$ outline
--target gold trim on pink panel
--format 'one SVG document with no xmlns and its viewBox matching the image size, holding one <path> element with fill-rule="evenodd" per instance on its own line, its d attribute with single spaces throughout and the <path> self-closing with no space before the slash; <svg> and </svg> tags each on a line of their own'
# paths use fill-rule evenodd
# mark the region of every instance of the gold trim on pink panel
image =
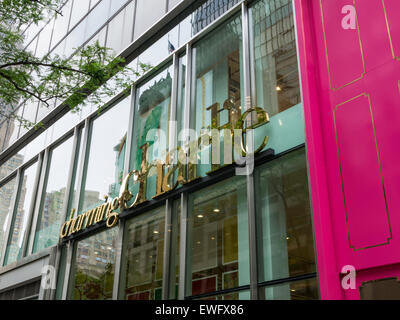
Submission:
<svg viewBox="0 0 400 320">
<path fill-rule="evenodd" d="M 348 234 L 349 247 L 355 251 L 358 251 L 368 249 L 385 245 L 388 245 L 390 241 L 393 237 L 388 206 L 385 187 L 384 183 L 380 157 L 378 145 L 374 119 L 371 102 L 370 95 L 366 93 L 363 93 L 359 95 L 344 102 L 339 104 L 334 108 L 333 113 L 334 126 L 338 157 L 342 191 L 344 204 L 346 221 Z M 381 178 L 386 210 L 388 225 L 389 225 L 390 235 L 386 242 L 379 244 L 374 245 L 361 248 L 356 248 L 351 244 L 349 224 L 348 217 L 348 211 L 346 205 L 346 200 L 344 187 L 343 180 L 342 167 L 339 148 L 339 144 L 337 128 L 336 121 L 336 113 L 339 107 L 363 96 L 367 97 L 370 111 L 371 115 L 371 119 L 376 147 L 377 156 Z"/>
<path fill-rule="evenodd" d="M 329 61 L 329 58 L 327 44 L 327 39 L 325 29 L 325 24 L 323 8 L 322 1 L 324 0 L 320 0 L 321 17 L 322 23 L 322 29 L 324 38 L 325 54 L 327 65 L 329 81 L 329 84 L 330 90 L 336 91 L 348 86 L 362 79 L 366 73 L 365 61 L 364 58 L 362 42 L 361 40 L 358 20 L 357 13 L 356 16 L 357 32 L 358 36 L 361 56 L 363 68 L 363 72 L 361 73 L 359 77 L 339 87 L 334 88 L 332 84 L 332 80 L 331 69 Z M 355 1 L 356 0 L 353 0 L 353 4 L 355 8 L 356 12 L 357 12 Z M 326 1 L 330 1 L 332 0 L 328 0 Z"/>
</svg>

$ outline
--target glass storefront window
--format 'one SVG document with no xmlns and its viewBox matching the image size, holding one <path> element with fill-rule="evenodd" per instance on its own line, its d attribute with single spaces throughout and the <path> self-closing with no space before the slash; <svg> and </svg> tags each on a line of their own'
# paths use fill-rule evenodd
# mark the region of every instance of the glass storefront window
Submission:
<svg viewBox="0 0 400 320">
<path fill-rule="evenodd" d="M 277 285 L 266 287 L 260 289 L 260 300 L 319 300 L 319 293 L 318 282 L 316 278 L 301 281 L 291 282 Z"/>
<path fill-rule="evenodd" d="M 316 272 L 314 245 L 311 211 L 309 198 L 305 150 L 301 149 L 264 165 L 256 169 L 255 179 L 256 183 L 256 195 L 258 247 L 259 251 L 259 282 L 304 275 Z"/>
<path fill-rule="evenodd" d="M 131 300 L 161 300 L 162 297 L 164 250 L 165 218 L 165 206 L 156 209 L 129 221 L 126 228 L 126 242 L 124 249 L 126 253 L 125 272 L 124 299 Z"/>
<path fill-rule="evenodd" d="M 71 277 L 70 300 L 112 300 L 116 256 L 115 245 L 118 228 L 112 228 L 81 241 L 77 244 Z"/>
<path fill-rule="evenodd" d="M 189 196 L 188 242 L 187 246 L 188 250 L 187 271 L 191 280 L 186 293 L 188 297 L 223 290 L 230 289 L 249 284 L 249 247 L 247 197 L 246 181 L 245 177 L 234 177 L 195 193 Z"/>
<path fill-rule="evenodd" d="M 23 250 L 24 241 L 26 236 L 26 231 L 29 217 L 32 209 L 31 207 L 35 200 L 36 194 L 35 195 L 36 184 L 35 186 L 38 166 L 37 162 L 36 162 L 22 172 L 22 181 L 18 192 L 16 212 L 11 225 L 10 231 L 9 242 L 7 247 L 4 265 L 8 265 L 21 259 L 24 253 Z"/>
<path fill-rule="evenodd" d="M 104 202 L 104 197 L 114 198 L 118 196 L 123 177 L 124 164 L 126 145 L 126 137 L 128 125 L 131 98 L 127 97 L 118 103 L 92 122 L 90 146 L 87 158 L 87 169 L 84 179 L 83 188 L 80 201 L 79 212 L 84 212 L 95 207 Z"/>
<path fill-rule="evenodd" d="M 166 154 L 168 150 L 169 132 L 170 127 L 169 123 L 171 108 L 172 67 L 170 66 L 145 83 L 137 88 L 137 96 L 134 126 L 134 130 L 132 150 L 131 168 L 139 171 L 146 167 L 148 173 L 147 182 L 147 199 L 151 199 L 156 193 L 156 172 L 150 169 L 152 163 L 157 160 L 165 160 Z M 136 192 L 138 184 L 131 185 Z"/>
<path fill-rule="evenodd" d="M 35 235 L 33 253 L 37 252 L 54 245 L 58 242 L 60 228 L 63 222 L 63 213 L 67 184 L 70 165 L 70 156 L 73 152 L 73 138 L 69 138 L 69 139 L 51 151 L 50 162 L 47 179 L 45 186 L 45 191 L 42 197 L 39 218 Z"/>
<path fill-rule="evenodd" d="M 250 43 L 252 69 L 251 74 L 253 90 L 255 95 L 252 99 L 253 105 L 265 109 L 270 118 L 270 124 L 255 129 L 255 147 L 259 146 L 266 135 L 270 138 L 266 149 L 270 148 L 274 149 L 276 154 L 305 143 L 305 136 L 303 107 L 301 103 L 295 32 L 292 1 L 288 0 L 262 0 L 255 3 L 249 10 L 250 24 Z"/>
<path fill-rule="evenodd" d="M 250 291 L 248 290 L 244 290 L 240 291 L 234 292 L 229 293 L 216 295 L 202 298 L 195 300 L 208 300 L 212 301 L 219 300 L 250 300 Z"/>
<path fill-rule="evenodd" d="M 191 114 L 191 128 L 196 130 L 197 137 L 191 137 L 190 140 L 195 141 L 208 129 L 213 128 L 217 128 L 229 123 L 234 124 L 238 121 L 242 113 L 242 106 L 244 105 L 243 88 L 242 33 L 241 17 L 237 16 L 229 20 L 212 33 L 198 43 L 193 48 L 193 63 L 192 90 L 194 94 L 193 98 Z M 205 146 L 199 154 L 197 170 L 197 176 L 203 176 L 209 171 L 211 171 L 211 156 L 213 152 L 210 146 Z M 224 139 L 224 134 L 222 129 L 220 135 L 221 154 L 220 160 L 214 158 L 213 161 L 217 166 L 224 163 L 223 145 Z"/>
<path fill-rule="evenodd" d="M 17 187 L 16 178 L 14 178 L 8 182 L 0 187 L 0 245 L 0 260 L 3 252 L 3 247 L 7 242 L 6 236 L 8 223 L 12 215 L 12 201 L 16 186 Z"/>
</svg>

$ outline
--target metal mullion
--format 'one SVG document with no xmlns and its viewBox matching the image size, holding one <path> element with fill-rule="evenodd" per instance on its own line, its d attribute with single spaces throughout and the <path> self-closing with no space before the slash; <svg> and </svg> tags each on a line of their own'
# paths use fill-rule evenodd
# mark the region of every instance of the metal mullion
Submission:
<svg viewBox="0 0 400 320">
<path fill-rule="evenodd" d="M 248 43 L 250 63 L 250 85 L 252 104 L 253 106 L 257 106 L 258 102 L 257 99 L 256 80 L 255 65 L 254 34 L 253 29 L 250 25 L 253 19 L 251 7 L 250 10 L 247 4 L 248 20 Z"/>
<path fill-rule="evenodd" d="M 162 296 L 163 301 L 169 299 L 169 295 L 171 283 L 172 270 L 171 265 L 171 259 L 172 225 L 172 213 L 173 199 L 167 199 L 165 204 L 166 210 L 165 224 L 164 241 L 163 275 Z M 168 151 L 171 151 L 175 149 L 177 145 L 177 136 L 176 132 L 177 128 L 176 118 L 177 112 L 178 83 L 179 71 L 179 57 L 177 53 L 174 53 L 173 58 L 173 77 L 172 81 L 171 104 L 171 108 L 169 118 L 169 132 Z"/>
<path fill-rule="evenodd" d="M 191 92 L 192 82 L 192 47 L 190 43 L 189 42 L 186 46 L 187 63 L 185 79 L 185 96 L 184 115 L 184 119 L 183 128 L 186 132 L 190 127 L 190 117 L 192 101 L 192 96 Z M 184 145 L 188 143 L 189 143 L 189 136 L 185 136 L 185 140 L 183 143 Z"/>
<path fill-rule="evenodd" d="M 163 262 L 162 296 L 162 300 L 168 300 L 169 298 L 170 285 L 170 281 L 172 273 L 170 266 L 171 256 L 171 250 L 172 228 L 172 209 L 173 201 L 169 199 L 166 202 L 165 207 L 166 211 L 165 220 L 164 241 Z"/>
<path fill-rule="evenodd" d="M 67 243 L 67 251 L 66 266 L 63 284 L 62 299 L 63 300 L 67 300 L 69 291 L 69 282 L 71 275 L 73 260 L 74 247 L 74 243 L 75 242 L 71 241 Z"/>
<path fill-rule="evenodd" d="M 36 190 L 34 190 L 34 195 L 37 194 L 32 199 L 30 210 L 30 219 L 28 222 L 26 230 L 26 237 L 24 241 L 24 245 L 23 252 L 24 256 L 32 255 L 37 226 L 40 212 L 42 197 L 44 191 L 47 173 L 47 170 L 50 158 L 50 149 L 46 148 L 43 156 L 43 151 L 40 155 L 38 166 L 38 173 L 35 182 Z"/>
<path fill-rule="evenodd" d="M 178 90 L 179 68 L 179 57 L 176 52 L 173 56 L 173 77 L 172 81 L 171 100 L 171 108 L 169 118 L 169 135 L 168 150 L 171 151 L 175 149 L 177 145 L 177 131 L 176 133 L 177 127 L 176 119 L 177 117 L 177 108 Z"/>
<path fill-rule="evenodd" d="M 179 260 L 180 258 L 179 265 L 179 278 L 178 299 L 184 301 L 186 293 L 186 285 L 188 281 L 186 266 L 187 255 L 187 251 L 188 217 L 188 193 L 181 193 L 181 205 L 180 228 L 180 244 L 179 249 L 180 247 Z"/>
<path fill-rule="evenodd" d="M 258 300 L 258 290 L 257 286 L 258 278 L 257 251 L 257 237 L 256 233 L 257 229 L 256 220 L 255 195 L 254 170 L 254 161 L 252 164 L 252 171 L 247 173 L 246 177 L 247 187 L 248 216 L 249 230 L 249 254 L 250 276 L 250 294 L 252 300 Z M 251 74 L 250 70 L 249 31 L 249 20 L 248 9 L 244 1 L 242 4 L 242 25 L 243 65 L 244 74 L 243 79 L 244 83 L 245 109 L 251 108 Z M 249 139 L 253 138 L 252 134 Z M 245 166 L 248 166 L 247 162 Z"/>
<path fill-rule="evenodd" d="M 5 240 L 3 243 L 3 248 L 0 248 L 2 251 L 0 262 L 0 267 L 3 267 L 8 244 L 9 241 L 10 231 L 14 217 L 15 211 L 17 207 L 17 199 L 19 190 L 21 183 L 21 169 L 18 169 L 17 173 L 16 178 L 15 190 L 14 190 L 11 202 L 11 205 L 9 209 L 9 217 L 10 217 L 7 222 L 6 233 L 4 239 Z"/>
<path fill-rule="evenodd" d="M 187 273 L 186 272 L 187 241 L 188 211 L 188 197 L 187 193 L 181 193 L 181 204 L 180 227 L 180 236 L 179 273 L 179 277 L 178 300 L 184 300 L 186 292 Z M 192 48 L 190 42 L 186 46 L 187 63 L 185 79 L 185 95 L 184 114 L 184 118 L 183 129 L 187 132 L 190 127 L 190 116 L 192 96 L 191 94 L 192 78 Z M 182 145 L 186 145 L 189 141 L 189 136 L 187 135 Z"/>
<path fill-rule="evenodd" d="M 122 267 L 123 263 L 122 255 L 124 244 L 124 234 L 126 221 L 127 220 L 123 219 L 119 221 L 117 240 L 116 238 L 116 248 L 115 246 L 116 257 L 114 271 L 114 278 L 112 295 L 112 299 L 114 300 L 118 300 L 119 296 L 119 292 L 121 283 L 123 283 L 121 280 Z"/>
<path fill-rule="evenodd" d="M 81 163 L 79 165 L 78 170 L 79 170 L 77 175 L 76 178 L 78 182 L 77 191 L 77 195 L 75 198 L 75 205 L 73 206 L 76 210 L 78 212 L 80 208 L 80 202 L 82 197 L 83 179 L 85 173 L 84 173 L 88 159 L 89 155 L 88 155 L 90 139 L 90 128 L 91 124 L 90 122 L 90 118 L 85 119 L 85 124 L 83 140 L 83 146 L 81 151 L 82 153 Z"/>
<path fill-rule="evenodd" d="M 133 138 L 134 128 L 134 122 L 136 106 L 136 86 L 132 86 L 131 89 L 131 99 L 130 110 L 128 126 L 125 155 L 124 164 L 124 176 L 127 176 L 130 170 L 130 166 L 132 149 Z"/>
</svg>

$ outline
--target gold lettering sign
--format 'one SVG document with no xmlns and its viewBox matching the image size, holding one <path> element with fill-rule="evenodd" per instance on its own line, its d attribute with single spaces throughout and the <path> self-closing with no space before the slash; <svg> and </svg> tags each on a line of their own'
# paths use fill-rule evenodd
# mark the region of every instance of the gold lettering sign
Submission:
<svg viewBox="0 0 400 320">
<path fill-rule="evenodd" d="M 189 142 L 187 153 L 180 147 L 167 153 L 164 163 L 159 159 L 150 165 L 147 161 L 146 156 L 149 145 L 147 143 L 141 147 L 143 155 L 141 165 L 141 171 L 133 170 L 123 179 L 118 197 L 109 201 L 106 197 L 106 202 L 99 206 L 75 217 L 75 209 L 71 211 L 70 219 L 63 224 L 60 231 L 60 237 L 61 239 L 74 234 L 94 225 L 104 222 L 108 228 L 114 227 L 119 222 L 119 214 L 115 211 L 119 209 L 121 212 L 132 208 L 146 201 L 146 191 L 147 179 L 151 168 L 156 168 L 157 173 L 156 194 L 155 198 L 174 190 L 180 185 L 184 185 L 197 179 L 197 156 L 204 146 L 213 145 L 213 137 L 216 133 L 212 131 L 226 130 L 230 131 L 231 138 L 233 139 L 235 131 L 239 130 L 241 135 L 250 129 L 256 128 L 269 123 L 269 116 L 262 108 L 254 107 L 247 110 L 242 114 L 238 111 L 232 113 L 233 107 L 227 100 L 224 104 L 223 109 L 219 109 L 219 104 L 215 104 L 208 109 L 212 111 L 212 127 L 211 134 L 207 133 L 202 135 L 198 140 Z M 243 140 L 243 136 L 241 136 L 239 146 L 234 143 L 236 151 L 243 156 L 248 156 L 249 153 L 244 146 Z M 225 110 L 230 113 L 229 122 L 221 126 L 219 124 L 219 113 Z M 132 178 L 134 184 L 139 183 L 139 192 L 134 196 L 129 189 L 129 183 Z M 268 137 L 265 137 L 262 143 L 253 154 L 260 152 L 267 145 Z M 247 122 L 247 128 L 245 125 L 247 118 L 255 113 L 257 118 Z M 213 171 L 221 169 L 221 165 L 213 164 Z M 178 160 L 175 165 L 171 159 L 177 153 Z M 174 173 L 177 172 L 177 180 L 174 184 Z M 132 205 L 127 204 L 133 199 Z"/>
</svg>

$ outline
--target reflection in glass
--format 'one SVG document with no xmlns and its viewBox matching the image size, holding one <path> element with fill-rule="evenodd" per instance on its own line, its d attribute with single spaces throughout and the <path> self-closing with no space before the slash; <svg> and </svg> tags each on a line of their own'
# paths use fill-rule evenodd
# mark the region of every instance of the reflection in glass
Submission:
<svg viewBox="0 0 400 320">
<path fill-rule="evenodd" d="M 188 272 L 191 277 L 191 287 L 188 288 L 187 295 L 196 295 L 234 288 L 240 286 L 249 284 L 249 257 L 248 224 L 246 180 L 244 177 L 235 177 L 198 192 L 189 197 L 188 254 L 189 252 Z"/>
<path fill-rule="evenodd" d="M 259 276 L 259 281 L 266 281 L 280 279 L 312 273 L 316 271 L 313 233 L 309 197 L 305 151 L 302 149 L 280 158 L 261 167 L 256 170 L 257 209 L 258 219 L 258 245 L 260 257 Z"/>
<path fill-rule="evenodd" d="M 250 300 L 250 291 L 248 290 L 243 290 L 241 291 L 233 292 L 229 293 L 211 296 L 198 299 L 195 300 L 211 300 L 209 301 L 218 300 Z"/>
<path fill-rule="evenodd" d="M 240 0 L 208 0 L 193 13 L 192 18 L 192 22 L 193 34 L 196 34 L 214 21 L 220 16 L 222 15 L 236 4 L 240 2 Z"/>
<path fill-rule="evenodd" d="M 125 248 L 126 252 L 125 275 L 125 282 L 124 298 L 128 300 L 162 300 L 162 294 L 163 262 L 165 222 L 165 207 L 163 206 L 129 221 L 126 230 L 127 234 Z"/>
<path fill-rule="evenodd" d="M 240 16 L 230 20 L 220 27 L 206 38 L 194 46 L 193 56 L 194 70 L 195 74 L 193 80 L 194 101 L 192 113 L 191 128 L 195 129 L 198 136 L 202 134 L 208 128 L 217 128 L 229 123 L 234 124 L 238 121 L 241 115 L 244 102 L 243 94 L 241 94 L 243 85 L 242 80 L 242 51 L 241 20 Z M 209 146 L 204 148 L 199 157 L 198 175 L 201 176 L 211 169 L 211 149 Z M 223 146 L 224 136 L 221 130 L 220 139 L 223 153 Z M 223 155 L 220 160 L 212 159 L 217 164 L 223 164 Z"/>
<path fill-rule="evenodd" d="M 57 244 L 59 236 L 59 232 L 62 224 L 64 204 L 70 164 L 70 156 L 73 151 L 73 138 L 70 138 L 51 152 L 50 163 L 45 189 L 46 190 L 41 201 L 41 208 L 35 236 L 34 248 L 33 253 L 38 252 L 53 245 Z"/>
<path fill-rule="evenodd" d="M 12 203 L 12 199 L 15 191 L 16 183 L 16 178 L 13 178 L 12 180 L 0 187 L 0 260 L 2 255 L 3 250 L 3 246 L 5 245 L 7 240 L 5 239 L 7 230 L 8 223 L 12 212 L 10 212 Z"/>
<path fill-rule="evenodd" d="M 265 300 L 319 300 L 319 293 L 318 282 L 316 278 L 312 279 L 301 281 L 286 283 L 278 285 L 262 288 L 260 290 L 260 299 Z"/>
<path fill-rule="evenodd" d="M 37 173 L 37 162 L 23 171 L 22 175 L 23 177 L 18 194 L 17 203 L 17 211 L 14 217 L 10 230 L 11 230 L 10 234 L 9 243 L 6 251 L 5 262 L 4 264 L 7 265 L 20 260 L 23 254 L 23 244 L 26 234 L 25 234 L 32 204 L 35 199 L 36 194 L 34 193 L 36 185 L 35 184 L 35 180 Z"/>
<path fill-rule="evenodd" d="M 262 0 L 255 3 L 250 10 L 250 23 L 251 35 L 250 39 L 252 72 L 252 83 L 255 94 L 253 98 L 253 104 L 266 110 L 270 118 L 270 123 L 255 129 L 255 146 L 258 147 L 266 135 L 270 138 L 266 149 L 271 148 L 279 153 L 302 144 L 305 140 L 304 117 L 301 102 L 295 32 L 292 1 L 288 0 Z"/>
<path fill-rule="evenodd" d="M 129 117 L 130 101 L 130 97 L 127 97 L 98 118 L 94 120 L 92 124 L 90 145 L 87 163 L 87 169 L 80 201 L 80 212 L 84 212 L 99 205 L 105 201 L 104 197 L 114 198 L 118 196 L 121 183 L 123 178 L 124 162 L 126 146 L 126 137 Z"/>
<path fill-rule="evenodd" d="M 77 243 L 75 258 L 72 273 L 72 287 L 70 299 L 75 300 L 108 300 L 112 299 L 116 255 L 115 246 L 118 228 L 112 228 Z"/>
<path fill-rule="evenodd" d="M 132 161 L 131 165 L 132 169 L 140 170 L 144 167 L 149 166 L 153 161 L 161 159 L 165 160 L 165 153 L 168 149 L 169 133 L 169 122 L 171 107 L 172 69 L 170 66 L 137 89 L 137 99 L 135 116 L 134 131 L 132 150 Z M 154 196 L 156 191 L 156 177 L 155 172 L 149 171 L 147 182 L 147 198 Z"/>
</svg>

